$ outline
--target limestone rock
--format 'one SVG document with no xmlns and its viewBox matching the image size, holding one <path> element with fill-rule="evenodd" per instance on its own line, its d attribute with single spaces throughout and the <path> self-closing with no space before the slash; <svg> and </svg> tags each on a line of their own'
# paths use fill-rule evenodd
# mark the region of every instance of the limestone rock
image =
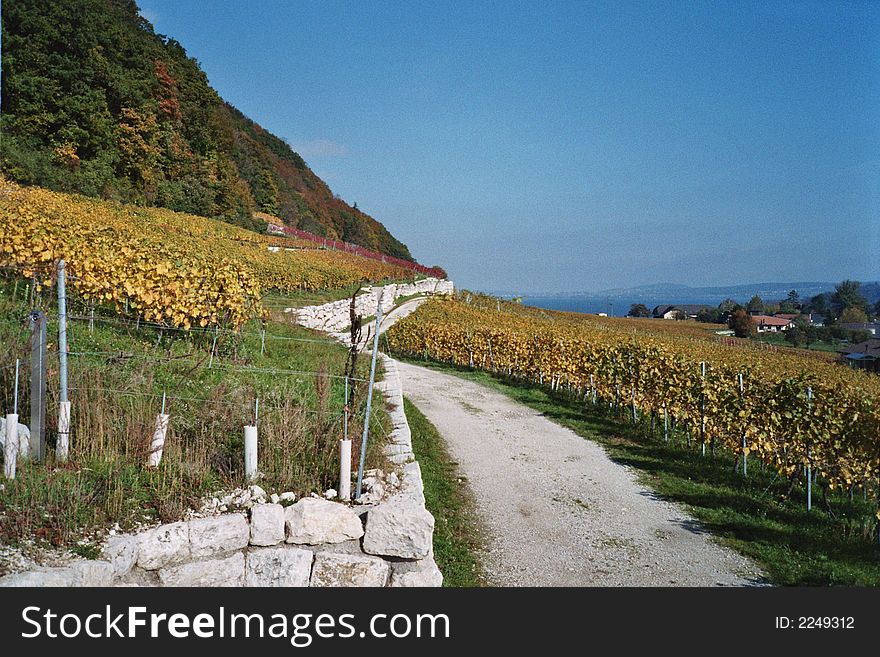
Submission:
<svg viewBox="0 0 880 657">
<path fill-rule="evenodd" d="M 243 552 L 236 552 L 226 558 L 198 561 L 164 568 L 159 571 L 159 578 L 162 585 L 169 587 L 237 587 L 242 585 L 244 574 L 245 558 Z"/>
<path fill-rule="evenodd" d="M 272 503 L 259 505 L 252 508 L 250 512 L 250 544 L 257 546 L 269 546 L 278 544 L 285 540 L 285 516 L 284 507 L 279 504 Z"/>
<path fill-rule="evenodd" d="M 409 559 L 421 559 L 428 556 L 432 548 L 432 538 L 435 518 L 413 497 L 408 495 L 398 495 L 372 509 L 368 513 L 363 545 L 364 551 L 369 554 L 399 557 Z"/>
<path fill-rule="evenodd" d="M 47 568 L 8 575 L 0 578 L 0 587 L 69 587 L 73 585 L 74 579 L 74 573 L 68 568 Z"/>
<path fill-rule="evenodd" d="M 83 560 L 71 563 L 69 567 L 72 575 L 72 581 L 71 585 L 78 588 L 95 587 L 106 587 L 111 586 L 114 574 L 112 564 L 105 561 L 91 560 Z"/>
<path fill-rule="evenodd" d="M 128 573 L 131 569 L 136 564 L 138 556 L 138 541 L 136 537 L 131 535 L 118 535 L 109 537 L 102 551 L 102 558 L 110 563 L 114 577 L 121 577 Z"/>
<path fill-rule="evenodd" d="M 392 572 L 389 586 L 396 587 L 441 587 L 443 580 L 443 576 L 433 557 L 430 556 L 422 560 L 397 562 L 392 565 Z"/>
<path fill-rule="evenodd" d="M 288 543 L 316 545 L 323 543 L 337 543 L 363 536 L 364 531 L 358 516 L 346 506 L 318 498 L 305 498 L 285 509 L 285 514 Z"/>
<path fill-rule="evenodd" d="M 323 552 L 316 554 L 311 579 L 311 587 L 383 587 L 387 584 L 390 568 L 389 564 L 381 559 L 365 555 L 355 555 Z"/>
<path fill-rule="evenodd" d="M 256 502 L 262 502 L 266 500 L 267 495 L 264 489 L 259 486 L 254 484 L 254 485 L 249 486 L 248 491 L 250 495 L 250 499 Z"/>
<path fill-rule="evenodd" d="M 244 585 L 251 587 L 305 587 L 309 585 L 313 555 L 311 551 L 292 547 L 274 547 L 251 550 L 247 553 Z"/>
<path fill-rule="evenodd" d="M 193 520 L 189 522 L 189 539 L 192 558 L 197 559 L 209 557 L 246 547 L 250 537 L 250 529 L 246 518 L 240 514 L 230 514 Z"/>
<path fill-rule="evenodd" d="M 190 558 L 189 524 L 185 522 L 176 522 L 163 525 L 136 535 L 137 539 L 137 565 L 146 570 L 152 570 Z"/>
</svg>

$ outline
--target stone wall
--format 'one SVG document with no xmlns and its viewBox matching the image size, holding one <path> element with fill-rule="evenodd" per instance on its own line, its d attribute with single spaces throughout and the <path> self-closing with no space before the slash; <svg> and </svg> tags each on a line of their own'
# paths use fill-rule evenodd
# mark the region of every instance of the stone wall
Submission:
<svg viewBox="0 0 880 657">
<path fill-rule="evenodd" d="M 413 283 L 391 284 L 385 286 L 364 288 L 365 292 L 356 298 L 356 312 L 365 317 L 375 315 L 381 292 L 383 314 L 393 309 L 396 299 L 417 294 L 437 295 L 450 295 L 454 293 L 454 285 L 452 281 L 433 278 L 426 278 Z M 312 329 L 330 332 L 339 332 L 350 325 L 350 299 L 342 300 L 320 305 L 286 309 L 285 312 L 295 313 L 297 323 Z"/>
</svg>

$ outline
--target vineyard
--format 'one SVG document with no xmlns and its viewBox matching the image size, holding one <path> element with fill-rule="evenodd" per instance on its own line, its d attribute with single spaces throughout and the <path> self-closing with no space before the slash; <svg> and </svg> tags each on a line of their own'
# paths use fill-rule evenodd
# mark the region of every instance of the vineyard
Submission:
<svg viewBox="0 0 880 657">
<path fill-rule="evenodd" d="M 812 475 L 832 490 L 877 490 L 880 473 L 880 379 L 827 362 L 803 358 L 793 353 L 776 353 L 730 348 L 683 328 L 637 331 L 631 322 L 592 319 L 587 316 L 530 309 L 484 297 L 468 296 L 466 300 L 433 300 L 388 330 L 389 347 L 399 354 L 482 370 L 572 393 L 579 398 L 607 404 L 668 428 L 684 431 L 703 449 L 725 448 L 736 454 L 740 463 L 754 458 L 794 480 Z"/>
<path fill-rule="evenodd" d="M 41 285 L 50 284 L 57 260 L 65 258 L 72 287 L 84 298 L 126 309 L 145 320 L 177 327 L 228 325 L 236 327 L 264 312 L 261 301 L 266 292 L 291 292 L 346 288 L 368 281 L 412 278 L 412 270 L 351 254 L 303 248 L 303 241 L 261 235 L 211 219 L 154 208 L 143 208 L 20 186 L 0 179 L 0 267 L 14 268 Z"/>
</svg>

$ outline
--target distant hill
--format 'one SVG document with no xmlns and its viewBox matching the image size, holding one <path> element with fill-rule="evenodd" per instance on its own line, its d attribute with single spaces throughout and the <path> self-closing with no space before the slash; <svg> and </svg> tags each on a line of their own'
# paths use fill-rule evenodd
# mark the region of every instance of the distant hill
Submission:
<svg viewBox="0 0 880 657">
<path fill-rule="evenodd" d="M 654 299 L 660 297 L 670 299 L 670 303 L 719 303 L 729 298 L 745 303 L 756 294 L 766 301 L 784 300 L 791 290 L 796 290 L 801 298 L 806 300 L 815 295 L 834 290 L 835 283 L 825 282 L 762 282 L 730 286 L 693 287 L 675 284 L 655 284 L 630 288 L 606 290 L 594 296 L 635 298 L 642 297 Z"/>
<path fill-rule="evenodd" d="M 2 99 L 0 168 L 9 178 L 21 183 L 220 218 L 258 231 L 266 224 L 253 214 L 257 211 L 279 217 L 289 226 L 349 242 L 396 257 L 412 260 L 409 250 L 375 219 L 340 200 L 285 141 L 270 133 L 223 100 L 209 84 L 204 72 L 175 39 L 156 34 L 133 0 L 16 0 L 2 3 Z"/>
<path fill-rule="evenodd" d="M 608 300 L 624 299 L 633 302 L 648 302 L 681 304 L 692 303 L 717 304 L 729 298 L 745 303 L 756 294 L 766 301 L 772 301 L 786 298 L 790 290 L 796 290 L 802 299 L 808 299 L 813 296 L 834 290 L 835 283 L 825 282 L 794 282 L 784 283 L 764 282 L 730 286 L 692 287 L 680 284 L 660 283 L 628 288 L 617 288 L 594 292 L 570 293 L 555 295 L 535 295 L 543 298 L 564 297 L 569 299 Z M 865 294 L 865 285 L 862 290 Z"/>
</svg>

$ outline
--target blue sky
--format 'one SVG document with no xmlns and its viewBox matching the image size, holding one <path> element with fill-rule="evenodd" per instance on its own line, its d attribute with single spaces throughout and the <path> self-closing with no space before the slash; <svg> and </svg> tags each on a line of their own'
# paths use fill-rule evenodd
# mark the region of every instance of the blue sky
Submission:
<svg viewBox="0 0 880 657">
<path fill-rule="evenodd" d="M 757 282 L 880 278 L 880 3 L 864 2 L 425 2 L 343 2 L 138 0 L 159 33 L 173 36 L 199 61 L 219 94 L 266 128 L 286 139 L 338 195 L 381 220 L 423 263 L 444 265 L 460 287 L 528 292 L 590 291 L 665 281 L 698 286 Z"/>
</svg>

